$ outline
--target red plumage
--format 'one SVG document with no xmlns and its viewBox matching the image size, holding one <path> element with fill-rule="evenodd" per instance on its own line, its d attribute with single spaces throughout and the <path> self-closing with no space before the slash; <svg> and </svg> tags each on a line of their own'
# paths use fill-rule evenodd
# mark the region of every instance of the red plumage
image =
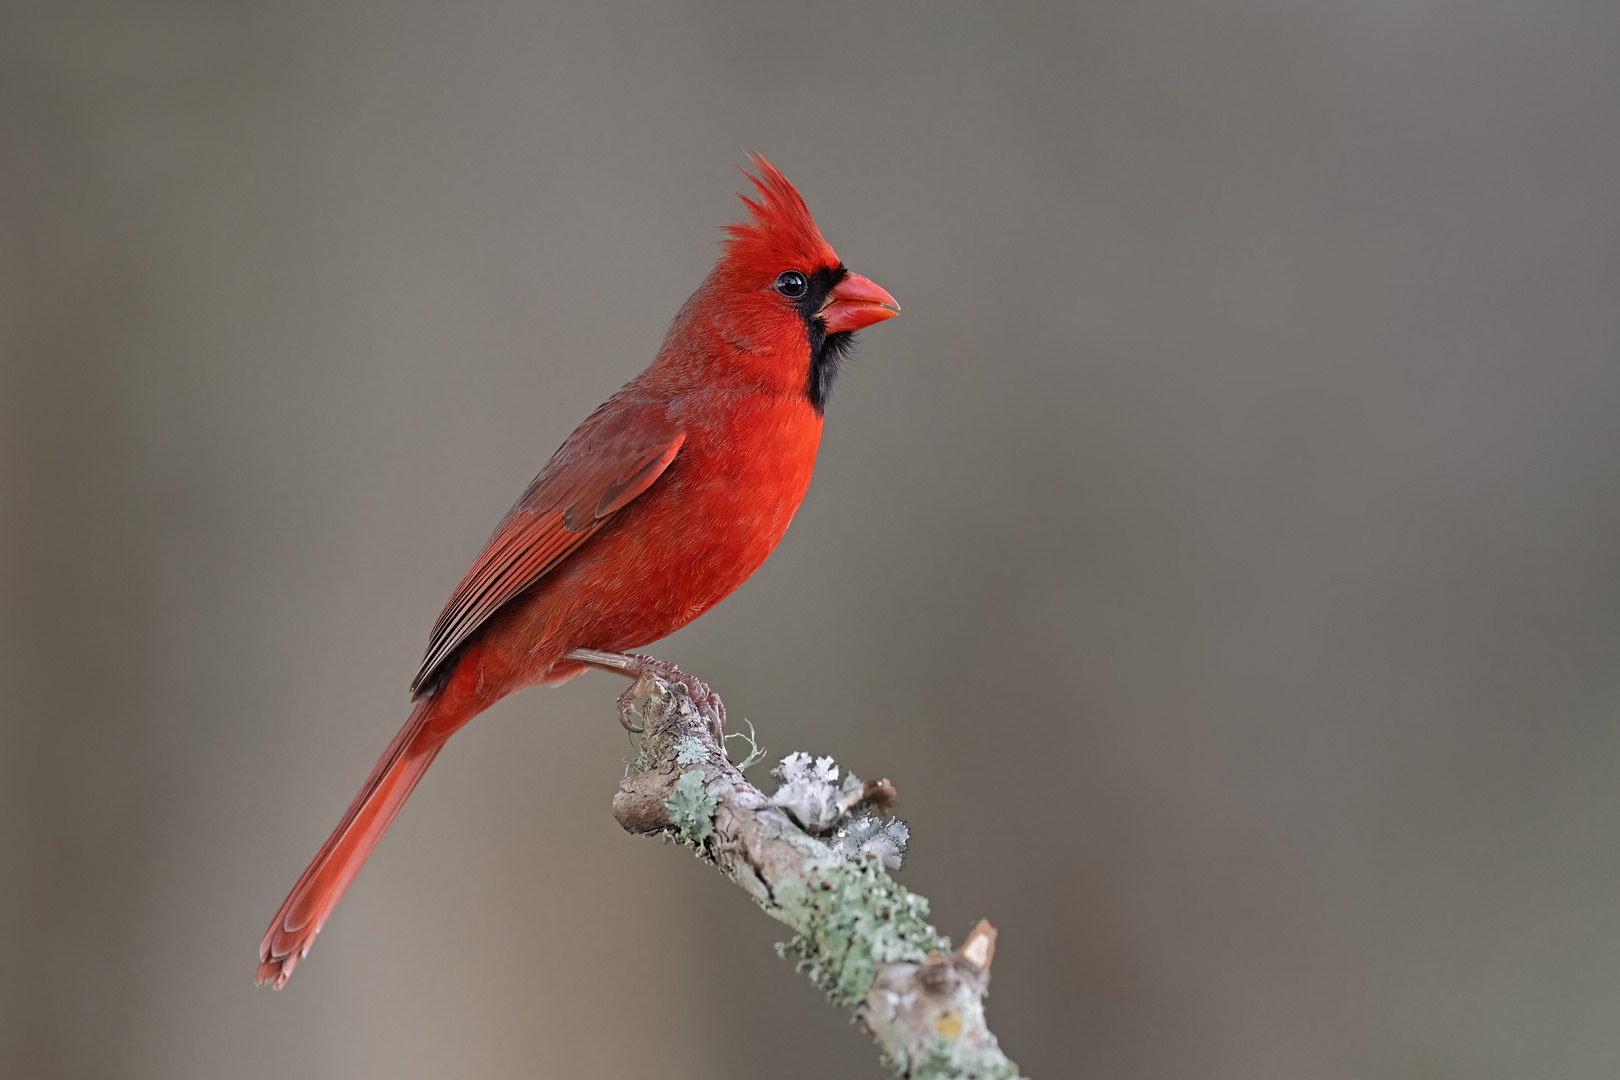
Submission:
<svg viewBox="0 0 1620 1080">
<path fill-rule="evenodd" d="M 822 237 L 799 194 L 774 166 L 755 155 L 757 200 L 744 197 L 750 220 L 728 226 L 721 259 L 676 316 L 653 363 L 593 413 L 564 443 L 499 526 L 441 613 L 413 689 L 419 701 L 342 820 L 283 903 L 261 944 L 257 981 L 282 987 L 356 873 L 448 737 L 500 698 L 531 685 L 561 683 L 586 669 L 565 655 L 580 647 L 619 653 L 660 639 L 702 614 L 746 580 L 779 542 L 809 486 L 819 439 L 826 391 L 850 333 L 899 312 L 892 297 L 865 278 L 847 271 Z"/>
</svg>

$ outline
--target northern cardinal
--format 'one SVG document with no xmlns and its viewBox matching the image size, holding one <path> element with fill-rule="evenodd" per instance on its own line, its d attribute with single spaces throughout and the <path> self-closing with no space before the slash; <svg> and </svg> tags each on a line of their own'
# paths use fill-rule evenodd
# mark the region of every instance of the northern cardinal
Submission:
<svg viewBox="0 0 1620 1080">
<path fill-rule="evenodd" d="M 751 576 L 782 538 L 811 481 L 827 397 L 855 331 L 898 314 L 896 300 L 875 283 L 847 269 L 820 234 L 801 196 L 778 170 L 755 155 L 757 201 L 744 196 L 750 220 L 729 225 L 717 265 L 677 314 L 653 362 L 586 419 L 561 446 L 498 527 L 443 609 L 412 687 L 415 706 L 337 827 L 287 896 L 262 941 L 256 982 L 282 988 L 363 863 L 449 736 L 502 697 L 528 686 L 563 682 L 596 665 L 640 677 L 654 672 L 683 680 L 706 706 L 718 704 L 701 684 L 650 658 L 622 654 L 664 637 L 707 611 Z"/>
</svg>

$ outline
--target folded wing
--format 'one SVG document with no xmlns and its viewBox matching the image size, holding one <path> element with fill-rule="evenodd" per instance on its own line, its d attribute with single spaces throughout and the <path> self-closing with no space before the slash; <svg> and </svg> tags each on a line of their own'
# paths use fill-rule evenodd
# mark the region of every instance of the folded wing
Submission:
<svg viewBox="0 0 1620 1080">
<path fill-rule="evenodd" d="M 664 403 L 629 404 L 616 400 L 608 403 L 584 423 L 557 452 L 498 527 L 449 600 L 435 625 L 423 664 L 412 685 L 412 694 L 421 693 L 447 658 L 498 609 L 549 572 L 596 531 L 616 512 L 650 487 L 674 461 L 686 434 L 670 420 Z"/>
</svg>

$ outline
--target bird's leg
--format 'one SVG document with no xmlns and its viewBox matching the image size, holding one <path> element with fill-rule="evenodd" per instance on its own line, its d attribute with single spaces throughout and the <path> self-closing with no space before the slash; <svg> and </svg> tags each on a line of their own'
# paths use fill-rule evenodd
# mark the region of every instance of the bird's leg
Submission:
<svg viewBox="0 0 1620 1080">
<path fill-rule="evenodd" d="M 622 722 L 629 731 L 638 732 L 643 730 L 632 722 L 634 702 L 647 688 L 651 679 L 655 677 L 684 687 L 700 710 L 723 729 L 726 717 L 725 707 L 719 696 L 701 681 L 684 673 L 673 663 L 638 654 L 610 652 L 580 647 L 566 654 L 564 658 L 632 678 L 633 684 L 618 700 Z"/>
</svg>

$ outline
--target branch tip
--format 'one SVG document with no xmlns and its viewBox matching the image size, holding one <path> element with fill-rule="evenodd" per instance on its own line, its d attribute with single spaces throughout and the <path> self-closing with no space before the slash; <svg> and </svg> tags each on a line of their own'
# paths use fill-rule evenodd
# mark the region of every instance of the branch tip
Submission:
<svg viewBox="0 0 1620 1080">
<path fill-rule="evenodd" d="M 973 928 L 957 953 L 959 957 L 981 970 L 988 971 L 993 961 L 998 931 L 987 920 L 981 918 Z"/>
</svg>

